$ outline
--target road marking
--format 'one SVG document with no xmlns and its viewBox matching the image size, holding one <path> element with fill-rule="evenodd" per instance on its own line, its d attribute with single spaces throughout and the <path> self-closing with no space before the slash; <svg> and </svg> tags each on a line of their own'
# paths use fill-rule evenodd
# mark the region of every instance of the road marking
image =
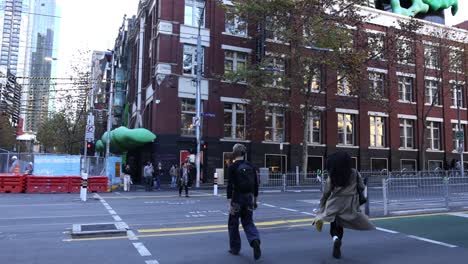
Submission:
<svg viewBox="0 0 468 264">
<path fill-rule="evenodd" d="M 156 260 L 149 260 L 144 263 L 148 264 L 158 264 L 160 263 Z"/>
<path fill-rule="evenodd" d="M 398 234 L 399 232 L 391 230 L 378 227 L 375 228 L 380 231 L 389 233 L 394 234 Z"/>
<path fill-rule="evenodd" d="M 147 256 L 151 256 L 151 254 L 148 250 L 143 244 L 144 243 L 137 242 L 139 243 L 133 243 L 134 246 L 137 250 L 139 254 L 143 257 Z"/>
<path fill-rule="evenodd" d="M 287 208 L 281 207 L 278 209 L 286 210 L 287 211 L 298 212 L 298 210 Z"/>
<path fill-rule="evenodd" d="M 262 205 L 273 208 L 274 208 L 278 207 L 276 206 L 269 204 L 263 203 Z"/>
<path fill-rule="evenodd" d="M 121 196 L 107 197 L 104 198 L 108 199 L 137 199 L 160 198 L 179 198 L 179 196 L 177 195 L 161 195 L 157 196 Z M 213 197 L 213 195 L 203 194 L 192 194 L 191 197 Z"/>
<path fill-rule="evenodd" d="M 114 215 L 118 214 L 113 210 L 108 210 L 110 214 Z"/>
<path fill-rule="evenodd" d="M 450 244 L 437 241 L 429 239 L 428 239 L 421 237 L 410 235 L 407 236 L 410 238 L 411 238 L 427 242 L 443 246 L 451 248 L 455 248 L 458 246 Z"/>
<path fill-rule="evenodd" d="M 112 215 L 112 217 L 113 217 L 115 221 L 119 222 L 123 220 L 117 215 Z"/>
<path fill-rule="evenodd" d="M 314 216 L 315 216 L 317 215 L 312 213 L 306 212 L 300 212 L 303 214 Z"/>
<path fill-rule="evenodd" d="M 76 215 L 58 216 L 53 216 L 35 217 L 25 217 L 7 218 L 0 218 L 0 220 L 22 220 L 39 219 L 50 219 L 61 218 L 65 218 L 84 217 L 89 217 L 104 216 L 108 216 L 108 214 L 95 214 L 93 215 Z"/>
<path fill-rule="evenodd" d="M 392 214 L 400 215 L 400 214 L 404 215 L 405 214 L 416 213 L 429 212 L 444 211 L 448 211 L 448 209 L 446 208 L 432 208 L 428 209 L 421 209 L 407 210 L 397 211 L 393 211 Z"/>
<path fill-rule="evenodd" d="M 108 210 L 113 210 L 113 208 L 107 205 L 107 206 L 104 207 Z"/>
<path fill-rule="evenodd" d="M 468 218 L 468 214 L 464 214 L 460 213 L 458 214 L 452 214 L 450 215 L 461 217 Z"/>
<path fill-rule="evenodd" d="M 133 231 L 129 230 L 128 232 L 127 230 L 127 235 L 129 239 L 130 240 L 134 241 L 138 240 L 138 236 L 137 238 L 135 234 Z"/>
</svg>

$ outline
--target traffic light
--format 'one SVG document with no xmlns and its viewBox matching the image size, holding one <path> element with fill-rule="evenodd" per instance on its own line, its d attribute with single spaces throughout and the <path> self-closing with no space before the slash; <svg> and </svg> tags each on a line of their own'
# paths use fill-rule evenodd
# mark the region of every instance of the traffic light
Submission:
<svg viewBox="0 0 468 264">
<path fill-rule="evenodd" d="M 87 142 L 86 146 L 87 150 L 87 155 L 91 156 L 95 154 L 95 143 L 93 142 Z"/>
<path fill-rule="evenodd" d="M 202 146 L 202 150 L 205 151 L 207 150 L 207 143 L 204 143 Z"/>
</svg>

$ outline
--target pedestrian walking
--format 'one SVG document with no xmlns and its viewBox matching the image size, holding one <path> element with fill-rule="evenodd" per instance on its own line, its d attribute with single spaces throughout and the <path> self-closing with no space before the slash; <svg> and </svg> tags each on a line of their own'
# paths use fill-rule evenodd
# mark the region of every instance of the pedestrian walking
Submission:
<svg viewBox="0 0 468 264">
<path fill-rule="evenodd" d="M 144 175 L 146 186 L 145 190 L 147 191 L 151 191 L 152 188 L 153 176 L 154 171 L 152 166 L 150 162 L 148 161 L 147 160 L 146 165 L 144 168 Z"/>
<path fill-rule="evenodd" d="M 314 223 L 320 232 L 323 222 L 330 222 L 330 232 L 333 242 L 333 249 L 332 254 L 336 259 L 341 258 L 341 248 L 344 230 L 346 228 L 357 230 L 374 230 L 375 226 L 371 223 L 366 215 L 361 212 L 360 208 L 362 196 L 360 194 L 365 188 L 363 181 L 360 175 L 356 170 L 352 168 L 352 160 L 349 154 L 345 152 L 338 152 L 328 157 L 327 163 L 327 167 L 329 174 L 323 194 L 320 203 L 320 209 L 315 219 Z"/>
<path fill-rule="evenodd" d="M 170 186 L 171 188 L 175 188 L 176 186 L 177 176 L 177 172 L 178 170 L 177 165 L 172 165 L 171 169 L 170 169 L 169 173 L 171 177 L 171 182 Z"/>
<path fill-rule="evenodd" d="M 161 184 L 161 179 L 163 176 L 163 170 L 161 162 L 159 162 L 155 172 L 156 180 L 156 189 L 158 190 L 162 189 L 160 188 Z"/>
<path fill-rule="evenodd" d="M 259 233 L 253 221 L 253 211 L 257 208 L 258 186 L 258 178 L 255 168 L 249 162 L 245 161 L 246 147 L 241 144 L 235 144 L 233 148 L 233 154 L 235 161 L 228 169 L 228 174 L 229 182 L 227 188 L 228 209 L 229 209 L 228 227 L 230 244 L 230 248 L 229 252 L 233 255 L 238 255 L 241 249 L 241 242 L 239 230 L 239 217 L 241 220 L 243 228 L 250 245 L 253 249 L 254 259 L 257 260 L 261 257 L 260 240 Z"/>
<path fill-rule="evenodd" d="M 185 196 L 188 197 L 189 197 L 188 193 L 189 177 L 189 167 L 188 163 L 184 163 L 182 166 L 182 168 L 180 170 L 179 176 L 177 179 L 177 183 L 179 190 L 179 196 L 180 198 L 182 194 L 182 190 L 185 189 Z"/>
</svg>

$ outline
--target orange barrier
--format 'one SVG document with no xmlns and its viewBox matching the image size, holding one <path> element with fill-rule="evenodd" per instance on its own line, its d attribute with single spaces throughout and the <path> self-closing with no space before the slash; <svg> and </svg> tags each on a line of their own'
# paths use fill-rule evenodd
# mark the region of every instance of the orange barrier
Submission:
<svg viewBox="0 0 468 264">
<path fill-rule="evenodd" d="M 108 178 L 105 176 L 96 176 L 94 177 L 90 177 L 88 180 L 88 192 L 108 192 Z"/>
<path fill-rule="evenodd" d="M 14 176 L 11 174 L 1 174 L 0 177 L 0 193 L 20 193 L 24 192 L 25 186 L 25 177 L 16 175 Z"/>
<path fill-rule="evenodd" d="M 69 182 L 68 177 L 54 177 L 32 176 L 28 176 L 26 182 L 26 192 L 29 193 L 69 193 Z"/>
</svg>

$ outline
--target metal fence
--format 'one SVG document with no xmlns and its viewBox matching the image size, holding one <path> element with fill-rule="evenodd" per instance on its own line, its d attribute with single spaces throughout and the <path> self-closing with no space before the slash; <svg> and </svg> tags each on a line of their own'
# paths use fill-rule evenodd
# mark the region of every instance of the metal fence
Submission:
<svg viewBox="0 0 468 264">
<path fill-rule="evenodd" d="M 322 190 L 323 174 L 311 173 L 303 174 L 305 173 L 269 173 L 267 174 L 260 175 L 260 189 L 275 189 L 283 191 L 293 190 L 299 188 L 305 188 Z"/>
</svg>

